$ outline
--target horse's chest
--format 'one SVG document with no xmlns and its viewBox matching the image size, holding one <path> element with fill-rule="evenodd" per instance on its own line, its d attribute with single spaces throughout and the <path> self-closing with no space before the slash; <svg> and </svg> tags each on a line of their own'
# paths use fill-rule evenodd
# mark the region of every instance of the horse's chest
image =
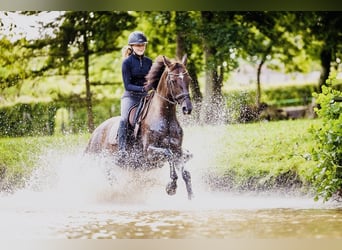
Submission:
<svg viewBox="0 0 342 250">
<path fill-rule="evenodd" d="M 159 122 L 154 124 L 150 126 L 150 135 L 155 139 L 159 141 L 159 143 L 166 144 L 175 144 L 177 145 L 181 143 L 182 139 L 182 130 L 178 122 L 176 121 L 172 121 L 160 120 Z"/>
</svg>

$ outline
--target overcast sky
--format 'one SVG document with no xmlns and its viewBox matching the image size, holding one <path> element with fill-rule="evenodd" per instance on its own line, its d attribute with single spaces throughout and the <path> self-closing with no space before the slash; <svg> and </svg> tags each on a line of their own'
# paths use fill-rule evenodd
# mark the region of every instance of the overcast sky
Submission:
<svg viewBox="0 0 342 250">
<path fill-rule="evenodd" d="M 45 12 L 40 13 L 42 14 L 29 16 L 21 15 L 17 12 L 7 12 L 6 16 L 4 11 L 0 11 L 0 19 L 3 24 L 3 26 L 0 31 L 0 37 L 2 33 L 7 36 L 10 40 L 14 41 L 22 37 L 27 37 L 25 38 L 29 40 L 39 38 L 40 35 L 39 30 L 39 26 L 38 22 L 41 21 L 45 23 L 52 21 L 62 12 L 57 11 Z M 11 30 L 11 24 L 15 24 L 15 27 Z"/>
</svg>

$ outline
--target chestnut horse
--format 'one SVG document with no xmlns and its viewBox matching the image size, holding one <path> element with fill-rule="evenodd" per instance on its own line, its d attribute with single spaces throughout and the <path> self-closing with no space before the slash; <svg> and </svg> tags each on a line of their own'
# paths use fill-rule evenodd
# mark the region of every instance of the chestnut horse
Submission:
<svg viewBox="0 0 342 250">
<path fill-rule="evenodd" d="M 156 89 L 144 99 L 145 104 L 138 119 L 138 124 L 134 125 L 130 114 L 130 124 L 128 140 L 128 158 L 120 166 L 135 169 L 149 170 L 163 166 L 167 162 L 169 163 L 171 181 L 166 185 L 166 190 L 169 195 L 175 195 L 177 186 L 177 172 L 180 171 L 185 182 L 189 200 L 193 197 L 190 172 L 185 169 L 185 163 L 191 158 L 191 154 L 182 149 L 183 135 L 183 130 L 180 125 L 176 115 L 176 107 L 178 103 L 181 107 L 182 114 L 190 114 L 192 110 L 192 105 L 189 93 L 189 86 L 191 79 L 186 68 L 187 55 L 185 55 L 181 62 L 177 61 L 174 62 L 164 56 L 159 56 L 153 64 L 146 78 L 146 84 L 152 84 Z M 108 153 L 114 157 L 118 151 L 117 131 L 119 125 L 120 117 L 116 116 L 106 120 L 95 129 L 91 137 L 87 147 L 86 152 L 91 153 Z"/>
</svg>

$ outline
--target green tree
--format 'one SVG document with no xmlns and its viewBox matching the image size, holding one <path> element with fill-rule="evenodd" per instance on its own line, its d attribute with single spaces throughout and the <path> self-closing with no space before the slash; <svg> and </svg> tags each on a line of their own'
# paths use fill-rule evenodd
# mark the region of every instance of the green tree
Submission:
<svg viewBox="0 0 342 250">
<path fill-rule="evenodd" d="M 95 12 L 85 11 L 69 11 L 62 14 L 56 22 L 49 23 L 46 27 L 53 27 L 55 30 L 55 36 L 35 42 L 37 46 L 42 46 L 49 45 L 49 59 L 42 71 L 52 68 L 59 67 L 60 73 L 65 74 L 72 69 L 71 63 L 75 66 L 79 59 L 82 59 L 83 70 L 86 92 L 86 102 L 88 118 L 88 129 L 91 133 L 94 129 L 91 90 L 91 84 L 89 72 L 89 65 L 90 56 L 94 54 L 100 55 L 106 53 L 119 49 L 117 40 L 125 29 L 130 29 L 135 26 L 135 18 L 127 12 L 113 11 L 115 12 L 105 11 L 99 11 Z"/>
<path fill-rule="evenodd" d="M 184 54 L 188 54 L 189 58 L 187 67 L 192 80 L 190 87 L 191 87 L 192 97 L 195 103 L 199 103 L 202 102 L 203 96 L 201 92 L 198 80 L 197 73 L 200 69 L 200 66 L 196 67 L 196 63 L 197 64 L 201 65 L 201 61 L 202 55 L 199 50 L 196 51 L 195 47 L 200 45 L 198 37 L 198 22 L 196 18 L 196 13 L 192 12 L 176 11 L 175 14 L 176 38 L 176 42 L 177 46 L 176 49 L 176 53 L 177 57 L 181 59 Z"/>
<path fill-rule="evenodd" d="M 204 112 L 204 117 L 203 118 L 205 122 L 216 122 L 221 119 L 223 102 L 222 91 L 223 82 L 226 72 L 234 69 L 238 66 L 237 59 L 239 56 L 241 46 L 241 42 L 245 39 L 249 28 L 245 26 L 241 22 L 241 15 L 236 12 L 227 12 L 221 11 L 217 12 L 207 11 L 201 11 L 201 19 L 200 36 L 202 41 L 205 64 L 205 91 L 204 98 L 207 108 Z M 212 113 L 217 115 L 213 117 Z M 217 114 L 218 111 L 221 114 Z"/>
<path fill-rule="evenodd" d="M 294 28 L 298 27 L 301 31 L 305 40 L 305 48 L 311 56 L 318 59 L 321 63 L 321 72 L 318 84 L 319 90 L 322 93 L 322 86 L 326 85 L 326 83 L 330 75 L 332 63 L 341 55 L 342 45 L 342 11 L 319 11 L 317 12 L 296 12 L 296 19 L 295 21 L 296 25 Z"/>
<path fill-rule="evenodd" d="M 300 53 L 301 45 L 298 41 L 298 37 L 287 29 L 288 25 L 293 25 L 293 16 L 288 12 L 261 12 L 258 11 L 254 12 L 250 12 L 242 13 L 243 20 L 249 28 L 248 39 L 245 39 L 242 44 L 243 45 L 244 57 L 258 64 L 256 80 L 257 85 L 256 94 L 256 106 L 260 107 L 261 97 L 261 79 L 262 69 L 266 62 L 276 58 L 278 61 L 283 63 L 287 69 L 303 71 L 296 63 L 295 57 L 297 57 Z M 278 67 L 274 65 L 273 67 Z"/>
<path fill-rule="evenodd" d="M 26 48 L 27 42 L 24 38 L 13 43 L 4 37 L 0 40 L 0 88 L 1 92 L 8 88 L 12 87 L 16 87 L 17 91 L 14 95 L 19 95 L 24 79 L 31 77 L 34 70 L 30 65 L 29 60 L 32 56 L 32 50 Z"/>
</svg>

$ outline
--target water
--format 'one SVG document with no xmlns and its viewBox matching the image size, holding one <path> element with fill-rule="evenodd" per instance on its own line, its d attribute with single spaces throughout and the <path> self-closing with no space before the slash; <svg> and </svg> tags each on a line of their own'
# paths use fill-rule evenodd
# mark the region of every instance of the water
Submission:
<svg viewBox="0 0 342 250">
<path fill-rule="evenodd" d="M 104 158 L 85 157 L 82 153 L 83 148 L 74 148 L 66 146 L 64 150 L 50 148 L 42 155 L 37 169 L 27 181 L 27 187 L 12 194 L 1 194 L 0 199 L 0 239 L 7 239 L 160 239 L 257 238 L 342 238 L 342 210 L 339 204 L 314 202 L 312 197 L 304 197 L 299 195 L 279 193 L 247 193 L 239 194 L 211 191 L 203 181 L 203 175 L 210 166 L 210 156 L 214 155 L 215 149 L 204 145 L 214 145 L 217 131 L 204 138 L 195 133 L 185 139 L 185 147 L 191 150 L 195 156 L 187 165 L 192 174 L 195 200 L 187 200 L 185 186 L 181 178 L 178 181 L 178 188 L 176 196 L 168 196 L 165 191 L 165 186 L 169 180 L 169 168 L 165 167 L 151 172 L 130 172 L 117 168 L 112 168 L 112 162 Z"/>
</svg>

